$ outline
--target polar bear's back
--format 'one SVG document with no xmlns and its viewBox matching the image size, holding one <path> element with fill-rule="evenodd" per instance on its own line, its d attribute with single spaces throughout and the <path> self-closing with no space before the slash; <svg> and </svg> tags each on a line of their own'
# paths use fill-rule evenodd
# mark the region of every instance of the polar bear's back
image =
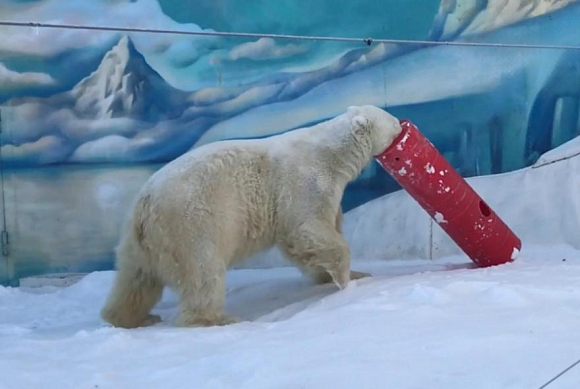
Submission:
<svg viewBox="0 0 580 389">
<path fill-rule="evenodd" d="M 259 176 L 264 182 L 268 177 L 265 171 L 272 167 L 271 157 L 268 151 L 267 145 L 259 141 L 249 140 L 251 141 L 230 141 L 218 142 L 195 149 L 171 162 L 154 174 L 148 182 L 149 190 L 165 197 L 174 198 L 173 194 L 180 198 L 187 198 L 191 200 L 208 195 L 213 197 L 230 193 L 236 188 L 242 186 L 246 188 Z M 223 189 L 226 193 L 221 193 Z"/>
<path fill-rule="evenodd" d="M 250 141 L 246 142 L 220 142 L 199 148 L 171 162 L 155 173 L 142 189 L 135 211 L 134 221 L 138 223 L 144 219 L 148 225 L 141 229 L 149 233 L 144 236 L 152 246 L 163 250 L 171 241 L 192 242 L 189 250 L 195 251 L 212 249 L 220 251 L 220 255 L 231 259 L 247 254 L 238 250 L 253 251 L 269 245 L 274 238 L 275 228 L 276 184 L 271 181 L 275 169 L 266 145 L 261 142 Z M 209 242 L 215 242 L 216 248 L 195 247 L 195 242 Z M 147 207 L 139 206 L 144 198 L 147 202 Z M 214 239 L 205 239 L 209 234 Z"/>
</svg>

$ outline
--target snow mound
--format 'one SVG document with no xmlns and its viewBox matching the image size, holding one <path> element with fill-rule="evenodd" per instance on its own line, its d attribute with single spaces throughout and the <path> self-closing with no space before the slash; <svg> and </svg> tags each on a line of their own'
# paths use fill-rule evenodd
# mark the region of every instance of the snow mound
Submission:
<svg viewBox="0 0 580 389">
<path fill-rule="evenodd" d="M 580 155 L 580 136 L 569 141 L 554 149 L 547 152 L 540 157 L 532 167 L 540 167 L 544 165 L 556 162 L 575 157 Z"/>
</svg>

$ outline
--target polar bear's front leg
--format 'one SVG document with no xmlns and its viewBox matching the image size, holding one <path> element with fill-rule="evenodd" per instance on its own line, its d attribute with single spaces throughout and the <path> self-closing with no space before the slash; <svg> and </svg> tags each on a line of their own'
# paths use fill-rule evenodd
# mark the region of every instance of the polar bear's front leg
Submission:
<svg viewBox="0 0 580 389">
<path fill-rule="evenodd" d="M 333 281 L 339 288 L 344 288 L 351 278 L 350 265 L 350 254 L 348 244 L 337 230 L 334 223 L 326 223 L 317 221 L 303 223 L 295 232 L 289 233 L 281 243 L 281 247 L 287 257 L 295 263 L 302 271 L 310 276 L 317 282 Z"/>
</svg>

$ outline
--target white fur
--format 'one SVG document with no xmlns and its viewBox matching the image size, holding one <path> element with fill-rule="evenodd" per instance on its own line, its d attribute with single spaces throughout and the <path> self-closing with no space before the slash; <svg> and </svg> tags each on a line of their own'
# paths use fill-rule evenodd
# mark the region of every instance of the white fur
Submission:
<svg viewBox="0 0 580 389">
<path fill-rule="evenodd" d="M 175 289 L 180 298 L 179 324 L 201 326 L 232 323 L 233 319 L 224 315 L 225 275 L 227 268 L 261 250 L 278 245 L 288 258 L 304 272 L 319 282 L 333 282 L 343 288 L 351 278 L 361 278 L 362 273 L 350 272 L 350 249 L 340 233 L 341 216 L 340 203 L 346 184 L 355 178 L 373 157 L 385 149 L 401 131 L 398 119 L 374 106 L 349 107 L 346 113 L 314 126 L 259 140 L 227 141 L 217 142 L 194 149 L 168 164 L 153 175 L 141 190 L 117 251 L 117 275 L 113 289 L 102 312 L 102 317 L 112 325 L 131 328 L 156 322 L 159 318 L 148 313 L 157 302 L 165 285 Z"/>
</svg>

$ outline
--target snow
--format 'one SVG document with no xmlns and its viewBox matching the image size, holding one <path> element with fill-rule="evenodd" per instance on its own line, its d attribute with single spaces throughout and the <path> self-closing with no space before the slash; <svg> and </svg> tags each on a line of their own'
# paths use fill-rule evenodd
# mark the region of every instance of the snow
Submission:
<svg viewBox="0 0 580 389">
<path fill-rule="evenodd" d="M 580 136 L 575 138 L 574 138 L 558 147 L 549 151 L 544 154 L 538 159 L 534 165 L 534 167 L 540 167 L 544 165 L 570 158 L 580 155 Z"/>
<path fill-rule="evenodd" d="M 342 292 L 332 285 L 314 286 L 292 268 L 233 270 L 228 275 L 227 310 L 245 320 L 232 326 L 209 328 L 177 328 L 174 323 L 177 313 L 176 296 L 168 290 L 154 311 L 165 320 L 153 327 L 128 330 L 111 328 L 99 319 L 98 313 L 113 279 L 113 272 L 95 272 L 67 288 L 0 288 L 0 388 L 176 388 L 374 388 L 537 388 L 578 359 L 580 288 L 580 251 L 564 246 L 543 248 L 527 246 L 517 262 L 492 268 L 476 269 L 461 256 L 438 261 L 420 260 L 380 262 L 376 261 L 356 261 L 355 269 L 372 272 L 373 277 L 351 282 Z M 580 370 L 572 369 L 554 388 L 574 388 L 580 377 Z"/>
<path fill-rule="evenodd" d="M 435 221 L 440 224 L 443 223 L 447 223 L 447 222 L 444 217 L 444 215 L 438 212 L 436 212 L 434 216 Z"/>
</svg>

